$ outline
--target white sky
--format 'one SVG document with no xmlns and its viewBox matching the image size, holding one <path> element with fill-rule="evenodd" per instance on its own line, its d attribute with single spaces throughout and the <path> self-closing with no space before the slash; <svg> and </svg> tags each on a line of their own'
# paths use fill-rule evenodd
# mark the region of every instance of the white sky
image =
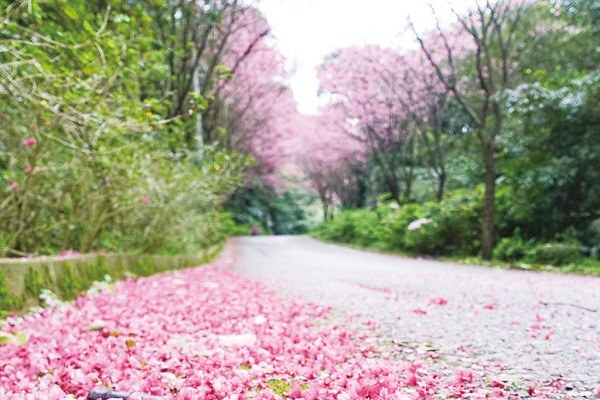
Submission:
<svg viewBox="0 0 600 400">
<path fill-rule="evenodd" d="M 412 35 L 407 30 L 407 18 L 409 14 L 419 29 L 433 26 L 434 21 L 427 5 L 430 1 L 422 0 L 260 0 L 259 5 L 271 25 L 280 50 L 287 59 L 290 70 L 295 71 L 290 83 L 300 111 L 304 113 L 314 113 L 318 105 L 317 91 L 318 85 L 315 68 L 320 64 L 326 55 L 338 48 L 369 43 L 375 43 L 391 47 L 414 47 Z M 446 4 L 446 0 L 433 0 L 436 9 Z M 442 17 L 450 15 L 447 10 L 439 13 Z M 455 1 L 451 3 L 458 3 L 464 5 L 464 1 Z"/>
</svg>

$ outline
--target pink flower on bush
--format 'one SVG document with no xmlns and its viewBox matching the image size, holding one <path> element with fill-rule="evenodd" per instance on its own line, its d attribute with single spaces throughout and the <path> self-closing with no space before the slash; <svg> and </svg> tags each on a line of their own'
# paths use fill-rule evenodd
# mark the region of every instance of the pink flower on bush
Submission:
<svg viewBox="0 0 600 400">
<path fill-rule="evenodd" d="M 250 234 L 254 236 L 255 235 L 259 235 L 260 233 L 260 228 L 257 226 L 253 226 L 250 230 Z"/>
<path fill-rule="evenodd" d="M 18 191 L 20 188 L 19 184 L 16 181 L 12 180 L 8 182 L 10 186 L 13 191 Z"/>
<path fill-rule="evenodd" d="M 150 194 L 146 194 L 142 199 L 141 202 L 144 204 L 149 204 L 150 198 Z"/>
<path fill-rule="evenodd" d="M 413 231 L 418 229 L 422 226 L 428 224 L 432 222 L 432 219 L 428 218 L 421 218 L 412 222 L 408 225 L 408 229 L 409 231 Z"/>
<path fill-rule="evenodd" d="M 37 140 L 34 138 L 29 138 L 24 142 L 25 146 L 30 147 L 32 147 L 36 145 L 37 144 Z"/>
<path fill-rule="evenodd" d="M 31 172 L 33 168 L 32 167 L 28 162 L 27 164 L 25 164 L 24 168 L 27 173 Z"/>
</svg>

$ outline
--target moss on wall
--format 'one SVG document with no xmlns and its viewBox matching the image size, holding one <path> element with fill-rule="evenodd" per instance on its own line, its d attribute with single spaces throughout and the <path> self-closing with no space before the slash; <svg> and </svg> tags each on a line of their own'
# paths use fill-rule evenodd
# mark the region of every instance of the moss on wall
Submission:
<svg viewBox="0 0 600 400">
<path fill-rule="evenodd" d="M 175 256 L 158 256 L 115 254 L 97 255 L 86 255 L 64 258 L 50 258 L 26 260 L 8 260 L 0 261 L 0 317 L 12 312 L 22 311 L 32 306 L 40 305 L 39 297 L 42 289 L 49 289 L 55 293 L 63 300 L 72 300 L 87 290 L 94 281 L 104 281 L 107 275 L 113 280 L 118 280 L 130 275 L 147 276 L 162 272 L 196 266 L 207 263 L 214 259 L 221 250 L 221 245 L 207 250 L 204 254 Z"/>
</svg>

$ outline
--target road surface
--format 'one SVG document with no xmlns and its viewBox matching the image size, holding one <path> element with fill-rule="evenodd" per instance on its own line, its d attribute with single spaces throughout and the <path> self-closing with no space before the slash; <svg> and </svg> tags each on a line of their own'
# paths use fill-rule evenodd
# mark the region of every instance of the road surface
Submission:
<svg viewBox="0 0 600 400">
<path fill-rule="evenodd" d="M 585 399 L 600 383 L 600 278 L 488 268 L 378 254 L 322 243 L 306 237 L 272 236 L 239 238 L 235 240 L 236 261 L 233 269 L 246 277 L 259 280 L 286 298 L 302 301 L 309 301 L 332 308 L 332 315 L 356 325 L 367 326 L 397 345 L 407 354 L 434 350 L 440 357 L 439 367 L 446 365 L 484 371 L 492 366 L 503 370 L 502 379 L 515 385 L 530 380 L 547 382 L 559 378 L 568 379 L 565 390 L 580 391 Z"/>
</svg>

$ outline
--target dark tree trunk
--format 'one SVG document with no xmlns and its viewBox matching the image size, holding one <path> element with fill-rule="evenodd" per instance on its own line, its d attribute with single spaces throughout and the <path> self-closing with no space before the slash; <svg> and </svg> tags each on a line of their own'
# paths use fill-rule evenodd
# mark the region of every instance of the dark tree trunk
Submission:
<svg viewBox="0 0 600 400">
<path fill-rule="evenodd" d="M 485 168 L 485 189 L 483 207 L 482 223 L 481 242 L 481 257 L 485 260 L 490 260 L 492 256 L 492 252 L 494 244 L 495 232 L 495 203 L 496 173 L 495 141 L 493 138 L 487 140 L 483 145 L 483 157 Z"/>
<path fill-rule="evenodd" d="M 442 171 L 438 174 L 438 178 L 436 194 L 436 201 L 440 203 L 443 199 L 444 194 L 445 190 L 446 180 L 447 179 L 445 170 L 443 168 Z"/>
</svg>

